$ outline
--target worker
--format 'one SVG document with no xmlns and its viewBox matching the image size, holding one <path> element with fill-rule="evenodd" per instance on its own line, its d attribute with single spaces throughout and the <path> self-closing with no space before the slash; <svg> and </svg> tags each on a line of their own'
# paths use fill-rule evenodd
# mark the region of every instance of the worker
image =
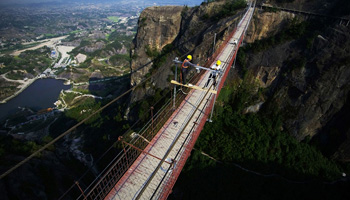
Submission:
<svg viewBox="0 0 350 200">
<path fill-rule="evenodd" d="M 207 87 L 209 84 L 212 78 L 213 80 L 213 84 L 215 88 L 216 84 L 216 77 L 218 73 L 221 69 L 221 61 L 219 60 L 217 60 L 216 64 L 213 65 L 212 64 L 211 69 L 215 71 L 211 71 L 210 75 L 209 76 L 208 80 L 203 88 Z"/>
<path fill-rule="evenodd" d="M 195 67 L 196 65 L 190 62 L 192 60 L 192 56 L 190 55 L 189 54 L 182 64 L 181 69 L 181 76 L 183 85 L 186 85 L 186 77 L 189 70 L 188 68 L 191 67 L 189 66 Z M 193 86 L 192 84 L 188 84 L 189 86 Z"/>
</svg>

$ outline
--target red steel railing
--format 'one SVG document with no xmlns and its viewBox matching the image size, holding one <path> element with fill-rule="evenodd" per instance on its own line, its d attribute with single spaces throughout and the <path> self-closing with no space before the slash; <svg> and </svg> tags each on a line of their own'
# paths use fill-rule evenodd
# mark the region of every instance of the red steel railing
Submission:
<svg viewBox="0 0 350 200">
<path fill-rule="evenodd" d="M 211 101 L 209 102 L 209 106 L 207 106 L 208 102 L 206 102 L 206 108 L 204 112 L 197 118 L 197 122 L 199 119 L 199 124 L 193 126 L 191 130 L 195 129 L 193 133 L 188 135 L 183 145 L 182 152 L 177 152 L 180 157 L 179 159 L 175 158 L 177 160 L 176 166 L 173 170 L 171 176 L 169 176 L 161 191 L 159 195 L 156 195 L 161 199 L 167 199 L 171 192 L 173 187 L 187 160 L 192 150 L 197 139 L 203 128 L 214 105 L 214 98 L 211 98 Z M 245 31 L 244 30 L 238 42 L 236 50 L 230 52 L 233 54 L 225 71 L 218 87 L 218 95 L 221 90 L 232 65 L 237 54 L 237 52 L 242 42 Z M 210 64 L 209 66 L 214 63 L 229 41 L 233 36 L 236 31 L 236 27 L 232 32 L 226 39 L 224 43 L 216 50 L 214 55 L 209 59 L 206 65 Z M 248 16 L 245 16 L 244 20 Z"/>
</svg>

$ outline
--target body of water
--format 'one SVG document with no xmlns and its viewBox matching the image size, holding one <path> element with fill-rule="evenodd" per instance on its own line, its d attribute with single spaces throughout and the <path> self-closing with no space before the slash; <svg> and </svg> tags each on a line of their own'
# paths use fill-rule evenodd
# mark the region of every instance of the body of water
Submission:
<svg viewBox="0 0 350 200">
<path fill-rule="evenodd" d="M 38 79 L 22 92 L 17 96 L 13 98 L 4 104 L 0 104 L 0 120 L 3 120 L 11 114 L 13 114 L 20 109 L 17 107 L 23 107 L 32 108 L 38 110 L 47 108 L 54 107 L 54 102 L 56 102 L 62 89 L 66 90 L 70 88 L 70 85 L 64 85 L 64 80 L 48 79 Z"/>
</svg>

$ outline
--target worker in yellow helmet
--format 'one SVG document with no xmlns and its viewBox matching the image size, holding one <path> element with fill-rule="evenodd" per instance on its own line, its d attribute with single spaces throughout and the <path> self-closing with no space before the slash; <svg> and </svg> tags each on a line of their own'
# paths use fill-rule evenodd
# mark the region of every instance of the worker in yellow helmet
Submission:
<svg viewBox="0 0 350 200">
<path fill-rule="evenodd" d="M 203 88 L 207 87 L 209 84 L 212 78 L 213 80 L 213 84 L 215 88 L 216 84 L 216 77 L 218 73 L 221 69 L 221 62 L 220 60 L 216 60 L 218 61 L 213 65 L 211 67 L 212 70 L 216 70 L 215 71 L 211 71 L 210 75 L 209 76 L 208 80 Z"/>
<path fill-rule="evenodd" d="M 192 59 L 192 55 L 188 55 L 187 57 L 182 64 L 181 68 L 181 72 L 180 79 L 182 78 L 182 82 L 185 86 L 186 84 L 186 77 L 189 70 L 188 68 L 191 66 L 193 67 L 197 66 L 189 61 L 193 60 Z M 191 84 L 189 84 L 189 86 L 194 86 Z"/>
</svg>

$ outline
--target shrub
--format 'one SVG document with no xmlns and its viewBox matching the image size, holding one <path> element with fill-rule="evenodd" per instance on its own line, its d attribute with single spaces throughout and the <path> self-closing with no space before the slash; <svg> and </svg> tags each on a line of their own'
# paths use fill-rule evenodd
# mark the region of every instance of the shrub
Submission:
<svg viewBox="0 0 350 200">
<path fill-rule="evenodd" d="M 218 11 L 218 13 L 215 17 L 216 21 L 217 20 L 230 16 L 235 15 L 237 10 L 244 8 L 248 5 L 247 4 L 245 0 L 229 0 L 231 1 L 227 1 Z"/>
<path fill-rule="evenodd" d="M 149 57 L 154 58 L 158 57 L 160 53 L 159 53 L 155 47 L 152 48 L 148 45 L 146 45 L 145 48 L 146 55 Z"/>
</svg>

